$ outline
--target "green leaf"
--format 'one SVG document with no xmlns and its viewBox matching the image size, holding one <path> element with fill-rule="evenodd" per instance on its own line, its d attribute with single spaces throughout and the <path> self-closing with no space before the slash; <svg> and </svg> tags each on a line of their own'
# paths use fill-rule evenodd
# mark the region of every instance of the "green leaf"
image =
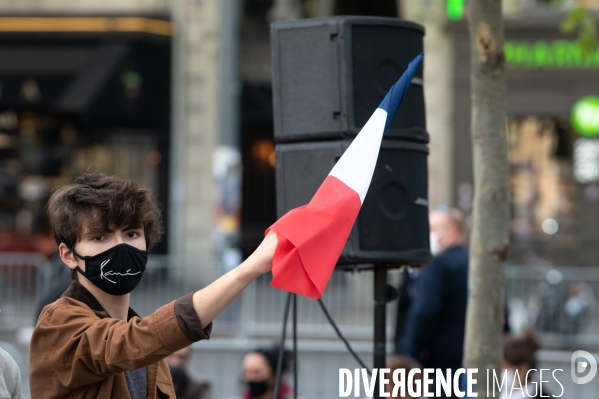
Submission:
<svg viewBox="0 0 599 399">
<path fill-rule="evenodd" d="M 578 29 L 578 41 L 581 51 L 581 56 L 585 59 L 590 55 L 595 53 L 598 45 L 598 37 L 596 23 L 593 17 L 589 12 L 587 8 L 582 5 L 571 10 L 566 17 L 560 24 L 560 31 L 565 34 L 570 34 L 574 32 Z"/>
<path fill-rule="evenodd" d="M 569 19 L 564 19 L 560 24 L 559 28 L 562 33 L 567 34 L 572 33 L 574 30 L 577 24 L 578 23 Z"/>
<path fill-rule="evenodd" d="M 595 22 L 592 17 L 588 16 L 581 21 L 581 25 L 579 33 L 579 44 L 580 42 L 582 56 L 585 58 L 590 54 L 594 54 L 597 48 L 598 43 L 597 30 L 595 24 Z"/>
<path fill-rule="evenodd" d="M 578 6 L 571 10 L 569 14 L 569 17 L 577 20 L 581 20 L 587 16 L 588 16 L 588 11 L 586 7 L 582 6 Z"/>
<path fill-rule="evenodd" d="M 568 34 L 573 32 L 580 22 L 584 19 L 589 16 L 588 11 L 585 7 L 576 7 L 570 11 L 564 20 L 560 24 L 560 29 L 563 33 Z"/>
</svg>

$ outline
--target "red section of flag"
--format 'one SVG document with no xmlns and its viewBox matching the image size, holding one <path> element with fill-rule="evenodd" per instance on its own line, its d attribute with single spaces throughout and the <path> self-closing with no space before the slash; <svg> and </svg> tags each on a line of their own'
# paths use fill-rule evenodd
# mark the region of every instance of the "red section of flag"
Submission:
<svg viewBox="0 0 599 399">
<path fill-rule="evenodd" d="M 321 297 L 333 271 L 336 263 L 346 242 L 361 207 L 361 201 L 359 195 L 340 180 L 329 175 L 325 180 L 308 205 L 293 209 L 271 226 L 267 231 L 274 230 L 277 234 L 278 242 L 273 261 L 273 279 L 270 285 L 284 290 L 317 299 Z"/>
</svg>

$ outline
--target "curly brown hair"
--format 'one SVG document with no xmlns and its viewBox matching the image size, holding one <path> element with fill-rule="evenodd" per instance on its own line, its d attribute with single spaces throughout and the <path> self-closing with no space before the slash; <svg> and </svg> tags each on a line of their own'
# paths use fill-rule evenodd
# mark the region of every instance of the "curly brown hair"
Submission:
<svg viewBox="0 0 599 399">
<path fill-rule="evenodd" d="M 49 199 L 47 209 L 54 239 L 59 246 L 63 241 L 70 249 L 80 240 L 85 226 L 92 232 L 105 232 L 111 229 L 126 228 L 143 228 L 148 250 L 158 242 L 163 231 L 161 216 L 155 197 L 149 189 L 140 186 L 132 180 L 127 180 L 111 175 L 99 173 L 100 174 L 86 174 L 76 177 L 73 182 L 56 190 Z"/>
</svg>

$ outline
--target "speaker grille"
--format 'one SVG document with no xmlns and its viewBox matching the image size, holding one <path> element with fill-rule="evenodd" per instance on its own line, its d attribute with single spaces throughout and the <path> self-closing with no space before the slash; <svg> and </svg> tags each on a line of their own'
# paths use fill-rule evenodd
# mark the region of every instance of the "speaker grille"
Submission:
<svg viewBox="0 0 599 399">
<path fill-rule="evenodd" d="M 275 102 L 275 111 L 280 111 L 279 115 L 275 115 L 277 121 L 281 123 L 280 130 L 291 136 L 297 135 L 301 136 L 307 132 L 318 133 L 342 130 L 342 120 L 333 118 L 334 112 L 341 111 L 339 77 L 338 66 L 338 44 L 330 39 L 334 27 L 328 24 L 301 29 L 283 29 L 278 33 L 277 44 L 280 43 L 277 56 L 278 62 L 276 74 L 279 86 L 275 88 Z"/>
<path fill-rule="evenodd" d="M 353 93 L 352 95 L 353 111 L 350 115 L 350 129 L 357 133 L 364 125 L 392 86 L 407 68 L 410 60 L 423 51 L 422 32 L 410 29 L 398 29 L 397 27 L 385 26 L 351 25 L 351 57 Z M 429 142 L 426 130 L 426 121 L 423 88 L 422 84 L 411 84 L 396 115 L 386 133 L 387 138 L 403 138 L 425 142 Z M 423 67 L 421 63 L 414 76 L 420 80 L 423 76 Z"/>
<path fill-rule="evenodd" d="M 358 217 L 359 239 L 359 251 L 404 251 L 416 248 L 429 249 L 428 208 L 425 201 L 427 197 L 426 161 L 427 155 L 426 147 L 416 149 L 394 148 L 382 148 L 380 152 L 372 182 Z"/>
</svg>

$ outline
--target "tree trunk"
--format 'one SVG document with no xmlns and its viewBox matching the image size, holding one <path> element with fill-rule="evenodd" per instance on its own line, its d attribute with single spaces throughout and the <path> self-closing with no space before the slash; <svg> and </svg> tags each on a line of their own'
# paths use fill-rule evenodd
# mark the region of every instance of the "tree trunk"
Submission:
<svg viewBox="0 0 599 399">
<path fill-rule="evenodd" d="M 470 248 L 469 289 L 464 358 L 465 368 L 478 368 L 477 381 L 478 398 L 487 398 L 487 388 L 492 386 L 492 369 L 501 379 L 502 343 L 504 310 L 505 263 L 509 247 L 509 206 L 510 196 L 506 125 L 506 89 L 504 71 L 504 55 L 503 48 L 504 34 L 500 0 L 471 0 L 469 20 L 471 61 L 471 92 L 472 110 L 471 131 L 473 146 L 473 162 L 475 186 L 473 222 Z M 487 386 L 487 369 L 491 379 Z M 492 388 L 488 397 L 493 397 Z"/>
</svg>

